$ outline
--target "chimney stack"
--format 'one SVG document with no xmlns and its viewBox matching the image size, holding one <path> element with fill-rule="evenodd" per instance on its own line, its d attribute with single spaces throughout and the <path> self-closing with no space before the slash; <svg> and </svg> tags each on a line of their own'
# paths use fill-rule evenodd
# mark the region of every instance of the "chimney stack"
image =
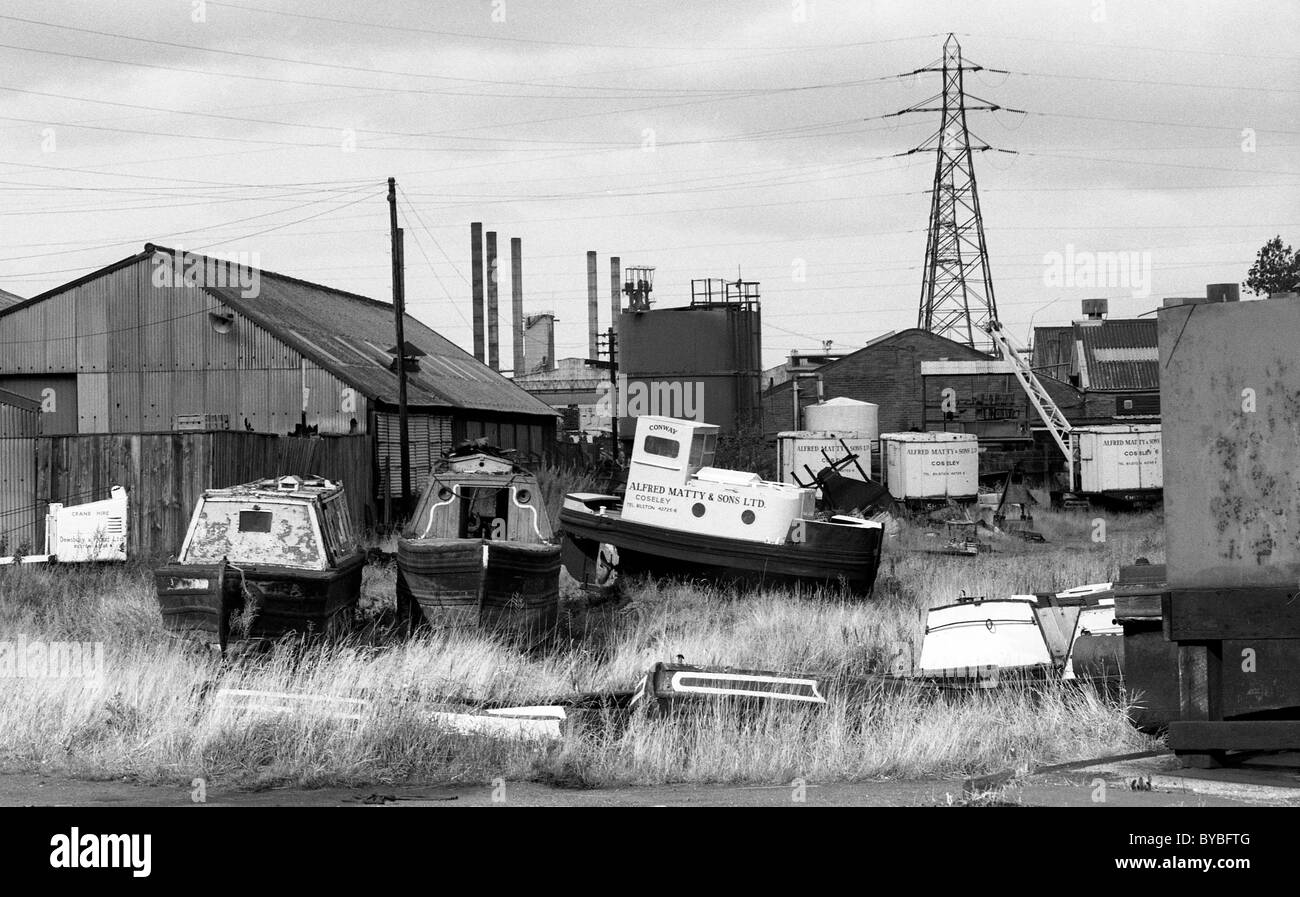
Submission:
<svg viewBox="0 0 1300 897">
<path fill-rule="evenodd" d="M 515 377 L 521 377 L 525 372 L 523 296 L 522 283 L 522 261 L 521 238 L 516 237 L 511 239 L 511 271 L 512 305 L 513 355 L 513 372 Z"/>
<path fill-rule="evenodd" d="M 1207 284 L 1206 289 L 1207 299 L 1211 302 L 1233 302 L 1240 301 L 1240 284 L 1235 283 Z"/>
<path fill-rule="evenodd" d="M 1088 299 L 1082 300 L 1082 311 L 1087 319 L 1101 321 L 1108 312 L 1108 299 L 1104 298 L 1098 299 Z"/>
<path fill-rule="evenodd" d="M 588 309 L 589 341 L 589 359 L 596 360 L 599 356 L 599 332 L 597 254 L 595 251 L 587 251 Z"/>
<path fill-rule="evenodd" d="M 612 312 L 611 326 L 617 330 L 621 306 L 621 266 L 619 257 L 611 257 L 610 262 L 611 314 Z"/>
<path fill-rule="evenodd" d="M 497 234 L 493 230 L 486 233 L 486 254 L 487 334 L 488 364 L 495 371 L 500 371 L 499 342 L 498 274 L 497 251 Z"/>
<path fill-rule="evenodd" d="M 471 225 L 472 294 L 473 348 L 475 358 L 481 362 L 485 360 L 484 343 L 484 301 L 482 224 L 474 221 Z"/>
</svg>

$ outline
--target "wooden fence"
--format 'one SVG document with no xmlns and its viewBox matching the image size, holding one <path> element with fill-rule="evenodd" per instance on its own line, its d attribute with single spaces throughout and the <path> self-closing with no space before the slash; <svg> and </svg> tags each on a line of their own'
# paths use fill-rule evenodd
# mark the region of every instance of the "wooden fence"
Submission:
<svg viewBox="0 0 1300 897">
<path fill-rule="evenodd" d="M 48 502 L 79 503 L 107 498 L 111 487 L 118 484 L 127 490 L 129 506 L 128 551 L 133 558 L 158 559 L 178 551 L 194 507 L 204 489 L 224 487 L 284 474 L 319 475 L 344 482 L 357 531 L 370 527 L 375 520 L 372 449 L 367 435 L 299 438 L 235 431 L 212 432 L 143 434 L 87 434 L 39 437 L 35 442 L 36 485 L 34 499 L 41 517 Z"/>
</svg>

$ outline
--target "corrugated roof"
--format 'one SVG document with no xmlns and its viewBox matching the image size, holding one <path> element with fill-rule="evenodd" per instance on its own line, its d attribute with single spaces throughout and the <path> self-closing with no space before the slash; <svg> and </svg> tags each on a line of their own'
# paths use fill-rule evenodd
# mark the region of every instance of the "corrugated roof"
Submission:
<svg viewBox="0 0 1300 897">
<path fill-rule="evenodd" d="M 204 288 L 211 296 L 261 326 L 369 398 L 395 407 L 398 402 L 398 375 L 388 367 L 394 358 L 385 351 L 395 345 L 393 305 L 337 289 L 260 269 L 258 296 L 244 299 L 241 286 Z M 556 411 L 407 313 L 405 317 L 405 340 L 427 354 L 419 358 L 420 371 L 407 373 L 409 405 L 461 409 L 554 418 Z M 157 251 L 175 254 L 175 250 L 147 243 L 144 251 L 25 301 L 28 306 L 109 272 L 151 257 Z M 185 250 L 186 256 L 203 256 Z"/>
<path fill-rule="evenodd" d="M 1082 364 L 1086 365 L 1087 379 L 1080 384 L 1090 389 L 1111 390 L 1131 389 L 1142 390 L 1159 388 L 1157 341 L 1157 321 L 1153 318 L 1138 319 L 1109 319 L 1098 322 L 1075 322 L 1073 330 L 1083 350 Z"/>
<path fill-rule="evenodd" d="M 0 288 L 0 310 L 24 301 L 22 297 Z"/>
<path fill-rule="evenodd" d="M 1156 390 L 1159 386 L 1156 323 L 1154 318 L 1135 319 L 1106 319 L 1098 321 L 1077 321 L 1067 326 L 1044 326 L 1035 328 L 1032 365 L 1036 373 L 1069 383 L 1071 373 L 1079 373 L 1079 386 L 1094 390 Z"/>
</svg>

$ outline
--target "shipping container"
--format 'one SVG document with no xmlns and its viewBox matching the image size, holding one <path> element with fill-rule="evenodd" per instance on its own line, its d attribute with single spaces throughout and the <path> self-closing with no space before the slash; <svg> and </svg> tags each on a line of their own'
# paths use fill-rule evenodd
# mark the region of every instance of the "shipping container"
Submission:
<svg viewBox="0 0 1300 897">
<path fill-rule="evenodd" d="M 886 485 L 894 499 L 970 499 L 978 495 L 979 450 L 977 438 L 972 434 L 938 432 L 918 433 L 883 433 L 880 438 Z"/>
<path fill-rule="evenodd" d="M 857 464 L 861 466 L 861 473 L 856 465 L 851 463 L 839 470 L 842 475 L 859 480 L 863 479 L 862 472 L 870 478 L 872 471 L 873 438 L 859 433 L 844 431 L 789 431 L 778 434 L 777 447 L 777 459 L 780 482 L 807 485 L 818 471 L 829 466 L 825 456 L 836 462 L 845 456 L 845 447 L 859 456 Z M 806 468 L 811 468 L 811 475 Z"/>
<path fill-rule="evenodd" d="M 1071 432 L 1071 444 L 1076 460 L 1077 491 L 1086 494 L 1130 493 L 1162 489 L 1163 471 L 1161 447 L 1161 427 L 1157 424 L 1107 425 L 1074 428 Z"/>
</svg>

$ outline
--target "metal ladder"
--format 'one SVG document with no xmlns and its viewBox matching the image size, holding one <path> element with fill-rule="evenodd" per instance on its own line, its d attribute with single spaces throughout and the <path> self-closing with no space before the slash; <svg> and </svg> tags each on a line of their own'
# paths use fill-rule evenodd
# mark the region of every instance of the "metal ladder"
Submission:
<svg viewBox="0 0 1300 897">
<path fill-rule="evenodd" d="M 986 328 L 1004 359 L 1010 363 L 1013 371 L 1066 460 L 1070 490 L 1074 488 L 1074 462 L 1070 436 L 1072 427 L 1050 395 L 1033 372 L 1031 367 L 1021 354 L 1021 348 L 1002 328 L 999 322 L 993 321 Z"/>
</svg>

